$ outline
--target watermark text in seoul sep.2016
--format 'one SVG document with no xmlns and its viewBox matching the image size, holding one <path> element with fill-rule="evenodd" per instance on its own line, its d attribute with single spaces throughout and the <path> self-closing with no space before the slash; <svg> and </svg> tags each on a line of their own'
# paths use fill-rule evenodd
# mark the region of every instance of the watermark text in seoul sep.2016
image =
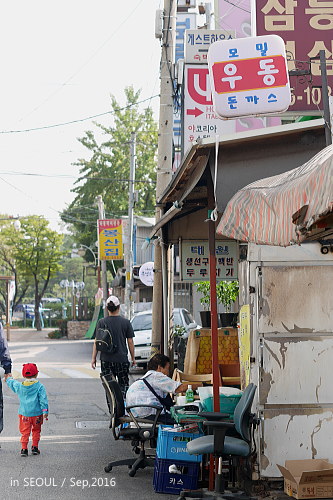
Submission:
<svg viewBox="0 0 333 500">
<path fill-rule="evenodd" d="M 116 482 L 114 477 L 93 477 L 89 479 L 83 479 L 75 477 L 66 478 L 44 477 L 36 477 L 32 476 L 18 479 L 11 477 L 10 480 L 10 486 L 28 488 L 30 487 L 35 488 L 62 488 L 66 487 L 73 488 L 78 488 L 83 490 L 89 488 L 116 487 Z"/>
</svg>

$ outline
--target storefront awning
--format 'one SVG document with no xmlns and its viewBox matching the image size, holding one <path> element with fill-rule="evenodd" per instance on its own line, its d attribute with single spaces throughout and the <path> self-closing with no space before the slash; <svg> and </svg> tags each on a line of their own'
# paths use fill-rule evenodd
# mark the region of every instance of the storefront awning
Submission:
<svg viewBox="0 0 333 500">
<path fill-rule="evenodd" d="M 321 230 L 321 234 L 327 233 L 332 226 L 333 198 L 333 146 L 328 146 L 303 165 L 280 175 L 259 180 L 239 190 L 229 202 L 223 214 L 217 229 L 217 233 L 237 240 L 262 244 L 284 246 L 305 241 L 313 231 Z"/>
</svg>

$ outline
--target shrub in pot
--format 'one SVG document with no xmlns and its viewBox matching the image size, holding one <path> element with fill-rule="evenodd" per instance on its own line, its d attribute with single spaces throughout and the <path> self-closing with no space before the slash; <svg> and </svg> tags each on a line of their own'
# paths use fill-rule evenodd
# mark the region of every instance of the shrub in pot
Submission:
<svg viewBox="0 0 333 500">
<path fill-rule="evenodd" d="M 200 311 L 201 323 L 203 327 L 210 328 L 211 324 L 210 301 L 210 281 L 202 281 L 194 283 L 198 292 L 203 296 L 200 298 L 200 302 L 204 309 L 203 311 Z"/>
<path fill-rule="evenodd" d="M 237 324 L 238 313 L 230 313 L 231 305 L 236 301 L 239 294 L 239 286 L 238 281 L 219 281 L 217 284 L 217 290 L 216 288 L 218 302 L 222 304 L 225 308 L 226 312 L 220 314 L 220 318 L 222 327 L 232 326 L 236 328 Z"/>
</svg>

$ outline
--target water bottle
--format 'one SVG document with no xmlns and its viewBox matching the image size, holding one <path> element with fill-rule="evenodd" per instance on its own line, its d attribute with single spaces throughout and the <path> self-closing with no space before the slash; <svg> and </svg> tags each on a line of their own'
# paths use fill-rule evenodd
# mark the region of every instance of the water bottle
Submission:
<svg viewBox="0 0 333 500">
<path fill-rule="evenodd" d="M 190 403 L 194 401 L 194 394 L 192 389 L 192 385 L 188 385 L 188 388 L 185 395 L 186 401 L 186 403 Z"/>
</svg>

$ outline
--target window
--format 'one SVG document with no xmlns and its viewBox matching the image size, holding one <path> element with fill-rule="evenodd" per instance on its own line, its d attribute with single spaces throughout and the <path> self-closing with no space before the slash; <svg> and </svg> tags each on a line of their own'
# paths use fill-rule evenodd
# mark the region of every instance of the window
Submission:
<svg viewBox="0 0 333 500">
<path fill-rule="evenodd" d="M 152 315 L 150 312 L 149 314 L 139 315 L 133 317 L 132 322 L 132 326 L 134 331 L 151 330 L 152 328 Z"/>
</svg>

